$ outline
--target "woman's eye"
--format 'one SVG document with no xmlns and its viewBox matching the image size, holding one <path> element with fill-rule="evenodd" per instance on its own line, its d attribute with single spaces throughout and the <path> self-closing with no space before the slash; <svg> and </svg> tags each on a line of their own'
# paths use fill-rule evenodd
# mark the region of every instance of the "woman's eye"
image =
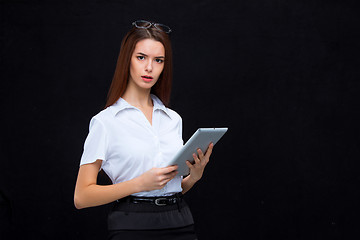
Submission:
<svg viewBox="0 0 360 240">
<path fill-rule="evenodd" d="M 162 59 L 156 59 L 154 60 L 158 63 L 163 63 L 165 61 Z"/>
<path fill-rule="evenodd" d="M 137 56 L 137 59 L 140 60 L 144 60 L 146 58 L 143 56 Z"/>
</svg>

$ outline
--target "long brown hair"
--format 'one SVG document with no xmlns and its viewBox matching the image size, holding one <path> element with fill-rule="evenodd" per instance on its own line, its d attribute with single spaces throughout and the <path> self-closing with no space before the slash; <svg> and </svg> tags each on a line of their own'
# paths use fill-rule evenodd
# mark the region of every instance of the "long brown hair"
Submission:
<svg viewBox="0 0 360 240">
<path fill-rule="evenodd" d="M 172 54 L 171 43 L 168 34 L 153 27 L 146 29 L 133 27 L 125 36 L 122 41 L 119 56 L 118 58 L 114 75 L 109 91 L 105 108 L 115 103 L 124 93 L 126 89 L 129 77 L 131 57 L 137 43 L 142 40 L 147 39 L 152 39 L 160 42 L 163 44 L 165 51 L 165 55 L 164 68 L 156 84 L 152 87 L 151 92 L 161 99 L 164 105 L 168 106 L 170 99 L 172 76 Z"/>
</svg>

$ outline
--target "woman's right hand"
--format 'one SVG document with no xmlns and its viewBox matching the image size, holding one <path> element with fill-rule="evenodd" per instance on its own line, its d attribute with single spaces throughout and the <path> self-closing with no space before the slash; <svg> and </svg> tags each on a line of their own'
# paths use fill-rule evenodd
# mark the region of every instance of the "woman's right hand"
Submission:
<svg viewBox="0 0 360 240">
<path fill-rule="evenodd" d="M 153 168 L 147 171 L 138 177 L 139 182 L 141 190 L 142 191 L 149 191 L 161 189 L 171 180 L 176 176 L 178 165 L 174 165 L 172 166 L 161 168 Z"/>
<path fill-rule="evenodd" d="M 102 164 L 102 160 L 97 160 L 96 162 L 82 165 L 79 170 L 74 196 L 74 201 L 76 208 L 80 209 L 83 208 L 97 206 L 109 203 L 119 199 L 123 198 L 132 194 L 144 191 L 149 191 L 163 188 L 168 182 L 176 176 L 178 166 L 171 166 L 163 168 L 153 168 L 136 178 L 115 184 L 107 185 L 97 185 L 97 176 Z"/>
</svg>

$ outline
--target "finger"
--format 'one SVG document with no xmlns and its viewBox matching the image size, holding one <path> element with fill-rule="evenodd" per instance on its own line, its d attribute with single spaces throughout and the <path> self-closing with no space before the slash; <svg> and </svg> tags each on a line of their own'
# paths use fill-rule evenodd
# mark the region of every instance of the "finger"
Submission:
<svg viewBox="0 0 360 240">
<path fill-rule="evenodd" d="M 167 182 L 164 180 L 159 182 L 158 182 L 156 186 L 156 189 L 161 189 L 165 186 Z"/>
<path fill-rule="evenodd" d="M 169 174 L 169 176 L 170 180 L 174 178 L 178 173 L 178 171 L 176 170 L 172 172 Z"/>
<path fill-rule="evenodd" d="M 170 181 L 176 176 L 178 172 L 176 171 L 168 175 L 165 176 L 167 177 L 165 177 L 160 181 L 160 185 L 165 185 Z"/>
<path fill-rule="evenodd" d="M 168 174 L 172 172 L 177 170 L 178 169 L 178 165 L 174 165 L 166 167 L 160 169 L 159 173 L 162 174 Z"/>
<path fill-rule="evenodd" d="M 187 159 L 186 164 L 190 169 L 194 168 L 193 164 L 189 161 Z"/>
<path fill-rule="evenodd" d="M 164 180 L 163 181 L 159 183 L 160 188 L 166 187 L 165 186 L 171 179 L 170 180 L 168 179 Z"/>
<path fill-rule="evenodd" d="M 176 175 L 177 175 L 178 171 L 175 171 L 164 175 L 161 175 L 159 178 L 159 182 L 168 181 L 172 180 Z"/>
<path fill-rule="evenodd" d="M 199 158 L 201 161 L 203 159 L 204 155 L 201 149 L 199 147 L 197 150 Z"/>
<path fill-rule="evenodd" d="M 211 154 L 213 149 L 214 145 L 213 143 L 210 143 L 205 155 L 205 157 L 210 157 Z"/>
<path fill-rule="evenodd" d="M 174 171 L 178 169 L 178 165 L 174 165 L 167 167 L 171 173 L 172 170 L 173 171 Z"/>
<path fill-rule="evenodd" d="M 177 175 L 178 171 L 175 171 L 168 173 L 162 176 L 164 176 L 164 179 L 170 179 L 171 180 L 172 179 Z"/>
<path fill-rule="evenodd" d="M 195 153 L 193 153 L 193 157 L 195 161 L 195 164 L 199 164 L 200 163 L 200 159 L 198 157 Z"/>
<path fill-rule="evenodd" d="M 176 175 L 178 173 L 178 169 L 177 171 L 178 167 L 177 165 L 176 168 L 173 168 L 171 169 L 172 171 L 166 173 L 165 175 Z"/>
</svg>

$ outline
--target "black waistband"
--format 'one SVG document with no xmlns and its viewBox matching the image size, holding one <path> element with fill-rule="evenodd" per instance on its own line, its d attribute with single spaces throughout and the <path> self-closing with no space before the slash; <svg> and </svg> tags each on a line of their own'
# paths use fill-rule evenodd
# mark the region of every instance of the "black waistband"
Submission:
<svg viewBox="0 0 360 240">
<path fill-rule="evenodd" d="M 153 204 L 157 206 L 165 206 L 169 205 L 178 204 L 181 202 L 182 198 L 182 194 L 181 193 L 177 193 L 169 196 L 162 196 L 148 197 L 130 196 L 117 200 L 117 202 L 126 202 L 131 203 L 138 204 L 142 203 Z"/>
<path fill-rule="evenodd" d="M 156 229 L 175 228 L 187 226 L 193 224 L 193 220 L 190 209 L 181 195 L 177 194 L 170 196 L 146 197 L 140 197 L 130 196 L 116 201 L 110 211 L 108 217 L 108 226 L 109 230 L 113 230 L 152 229 Z M 175 205 L 173 199 L 176 199 Z M 160 204 L 156 205 L 155 201 Z M 160 205 L 165 203 L 167 205 Z"/>
</svg>

